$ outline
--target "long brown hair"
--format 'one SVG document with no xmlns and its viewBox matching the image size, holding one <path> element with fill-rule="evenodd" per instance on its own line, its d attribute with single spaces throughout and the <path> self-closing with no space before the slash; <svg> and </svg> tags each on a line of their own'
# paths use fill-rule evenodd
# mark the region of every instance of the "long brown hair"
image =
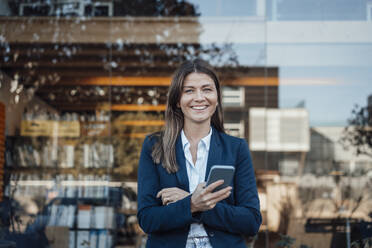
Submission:
<svg viewBox="0 0 372 248">
<path fill-rule="evenodd" d="M 167 100 L 167 104 L 165 114 L 165 126 L 164 131 L 160 132 L 160 136 L 157 143 L 153 146 L 152 157 L 154 162 L 158 164 L 161 163 L 168 173 L 175 173 L 178 169 L 176 158 L 176 142 L 184 124 L 184 116 L 181 108 L 177 106 L 180 100 L 183 88 L 183 84 L 186 77 L 193 72 L 206 74 L 214 81 L 217 92 L 218 100 L 218 104 L 216 110 L 212 116 L 211 121 L 211 125 L 217 130 L 224 133 L 222 106 L 220 83 L 216 74 L 210 65 L 206 62 L 200 59 L 194 59 L 196 60 L 183 62 L 180 67 L 176 71 L 173 76 L 171 84 L 168 91 Z"/>
</svg>

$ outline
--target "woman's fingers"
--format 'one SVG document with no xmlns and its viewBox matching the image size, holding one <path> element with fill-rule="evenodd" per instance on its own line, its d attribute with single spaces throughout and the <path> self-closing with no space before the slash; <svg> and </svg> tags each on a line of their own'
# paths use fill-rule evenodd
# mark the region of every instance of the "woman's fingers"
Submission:
<svg viewBox="0 0 372 248">
<path fill-rule="evenodd" d="M 161 197 L 162 193 L 162 190 L 158 192 L 156 196 L 157 198 Z"/>
<path fill-rule="evenodd" d="M 204 191 L 205 189 L 205 192 L 210 193 L 208 192 L 213 192 L 213 190 L 224 183 L 224 180 L 220 179 L 222 180 L 219 180 L 211 184 L 206 187 L 205 187 Z"/>
<path fill-rule="evenodd" d="M 157 198 L 161 197 L 161 198 L 163 205 L 168 205 L 166 204 L 172 203 L 184 198 L 189 195 L 189 192 L 187 192 L 181 189 L 174 187 L 170 188 L 165 188 L 158 192 L 157 194 Z"/>
<path fill-rule="evenodd" d="M 161 190 L 157 193 L 157 198 L 158 198 L 162 195 L 166 193 L 168 193 L 173 191 L 178 188 L 165 188 Z"/>
<path fill-rule="evenodd" d="M 164 197 L 164 199 L 162 199 L 163 205 L 166 205 L 170 203 L 171 202 L 173 201 L 169 198 L 171 197 L 166 198 L 168 197 Z"/>
<path fill-rule="evenodd" d="M 172 197 L 172 195 L 168 193 L 162 193 L 161 196 L 162 201 L 163 205 L 165 205 L 170 202 L 175 200 L 175 197 Z"/>
<path fill-rule="evenodd" d="M 196 190 L 195 190 L 191 199 L 191 210 L 192 212 L 203 211 L 208 210 L 214 208 L 217 203 L 222 200 L 227 198 L 230 195 L 232 187 L 229 186 L 218 191 L 214 192 L 213 191 L 215 188 L 222 184 L 223 184 L 223 180 L 219 180 L 214 183 L 210 184 L 209 186 L 204 188 L 204 184 L 199 184 Z"/>
<path fill-rule="evenodd" d="M 227 192 L 221 195 L 216 198 L 214 198 L 211 200 L 207 202 L 207 205 L 209 209 L 211 209 L 215 207 L 217 203 L 227 198 L 231 193 L 231 191 L 227 191 Z"/>
<path fill-rule="evenodd" d="M 217 203 L 221 201 L 222 200 L 226 199 L 231 193 L 232 192 L 228 191 L 227 192 L 223 194 L 218 196 L 218 197 L 210 199 L 206 201 L 205 206 L 208 208 L 206 209 L 211 209 L 215 207 Z"/>
<path fill-rule="evenodd" d="M 227 187 L 222 189 L 218 191 L 213 193 L 209 193 L 204 196 L 203 199 L 204 202 L 209 202 L 211 201 L 216 203 L 228 197 L 230 194 L 232 188 L 229 186 Z"/>
<path fill-rule="evenodd" d="M 224 195 L 229 192 L 231 192 L 232 188 L 233 187 L 230 186 L 226 187 L 218 191 L 211 193 L 210 192 L 210 197 L 213 198 L 219 198 L 219 197 Z"/>
<path fill-rule="evenodd" d="M 219 195 L 214 198 L 213 197 L 213 201 L 216 203 L 214 204 L 218 203 L 218 202 L 223 200 L 229 197 L 231 193 L 231 189 L 227 191 L 226 191 Z"/>
<path fill-rule="evenodd" d="M 215 192 L 212 191 L 217 187 L 223 184 L 224 180 L 219 180 L 205 187 L 206 183 L 200 183 L 197 187 L 193 194 L 192 203 L 194 208 L 198 209 L 198 211 L 208 210 L 214 207 L 216 203 L 228 197 L 232 188 L 230 186 Z M 175 202 L 189 195 L 189 193 L 181 189 L 174 187 L 170 188 L 165 188 L 161 190 L 157 193 L 157 198 L 161 198 L 163 205 L 167 205 L 167 204 Z"/>
</svg>

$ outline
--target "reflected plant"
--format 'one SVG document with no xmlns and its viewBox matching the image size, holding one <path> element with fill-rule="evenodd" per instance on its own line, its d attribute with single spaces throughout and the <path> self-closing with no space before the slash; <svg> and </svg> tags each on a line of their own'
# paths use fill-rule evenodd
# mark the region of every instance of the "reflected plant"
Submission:
<svg viewBox="0 0 372 248">
<path fill-rule="evenodd" d="M 290 236 L 286 235 L 280 234 L 281 240 L 276 243 L 275 247 L 286 248 L 292 248 L 296 247 L 294 246 L 296 239 Z M 298 247 L 301 248 L 310 248 L 312 247 L 302 244 Z"/>
<path fill-rule="evenodd" d="M 198 41 L 203 28 L 198 19 L 199 15 L 198 6 L 187 1 L 169 0 L 139 0 L 135 1 L 113 0 L 113 16 L 126 16 L 123 25 L 127 28 L 136 23 L 138 19 L 130 17 L 167 17 L 171 25 L 165 25 L 162 30 L 146 34 L 156 39 L 154 43 L 138 43 L 137 36 L 138 32 L 133 32 L 133 37 L 117 38 L 113 41 L 109 39 L 95 43 L 83 42 L 78 38 L 84 35 L 94 41 L 96 33 L 90 36 L 85 33 L 88 24 L 105 24 L 104 19 L 81 16 L 66 16 L 60 19 L 63 13 L 43 12 L 30 16 L 19 23 L 19 30 L 23 31 L 30 28 L 30 40 L 19 42 L 9 41 L 5 33 L 0 33 L 0 64 L 3 73 L 8 75 L 12 85 L 12 91 L 18 94 L 23 93 L 27 96 L 26 102 L 35 98 L 39 98 L 60 113 L 98 110 L 101 104 L 145 104 L 160 105 L 166 103 L 166 86 L 160 87 L 144 87 L 118 86 L 107 85 L 103 86 L 85 85 L 81 82 L 83 77 L 114 77 L 118 76 L 135 77 L 141 76 L 162 77 L 169 77 L 180 64 L 186 60 L 201 58 L 208 61 L 214 66 L 220 69 L 222 76 L 233 76 L 230 68 L 235 68 L 239 66 L 238 57 L 232 44 L 228 43 L 220 44 L 199 44 Z M 124 141 L 115 143 L 118 166 L 116 170 L 124 174 L 135 175 L 137 163 L 141 146 L 141 139 L 131 139 L 125 137 Z M 153 127 L 123 127 L 113 129 L 111 135 L 119 134 L 123 136 L 141 131 L 146 134 L 155 131 Z M 14 15 L 18 14 L 20 5 L 24 0 L 8 1 Z M 192 17 L 187 20 L 192 24 L 188 30 L 183 30 L 182 19 L 177 17 Z M 44 22 L 48 22 L 50 29 L 44 30 L 36 28 Z M 110 27 L 112 33 L 123 31 L 119 26 Z M 62 30 L 70 29 L 80 31 L 73 36 L 74 32 L 64 34 Z M 191 41 L 175 43 L 169 39 L 176 36 L 180 40 Z M 53 6 L 58 1 L 52 0 L 42 2 Z M 23 99 L 18 96 L 12 103 L 16 104 Z M 50 18 L 37 18 L 33 16 L 47 16 Z M 38 9 L 36 1 L 33 8 Z M 60 82 L 67 82 L 67 86 Z M 188 36 L 192 33 L 193 39 Z"/>
<path fill-rule="evenodd" d="M 201 12 L 198 12 L 197 8 L 198 7 L 187 1 L 169 0 L 138 0 L 134 1 L 118 0 L 114 0 L 114 16 L 199 16 Z"/>
<path fill-rule="evenodd" d="M 280 215 L 280 221 L 279 225 L 278 232 L 283 234 L 287 234 L 290 222 L 291 217 L 293 217 L 293 211 L 295 206 L 294 205 L 293 201 L 287 191 L 287 194 L 281 198 L 281 200 L 279 204 L 275 206 L 279 211 Z"/>
<path fill-rule="evenodd" d="M 134 32 L 132 39 L 117 39 L 113 42 L 109 40 L 96 44 L 83 44 L 76 42 L 76 37 L 61 37 L 61 25 L 73 28 L 77 25 L 84 26 L 83 22 L 100 22 L 96 20 L 78 16 L 63 22 L 51 16 L 49 21 L 56 27 L 50 31 L 49 35 L 53 37 L 50 43 L 37 40 L 30 40 L 29 44 L 20 44 L 7 41 L 7 37 L 0 34 L 0 52 L 3 58 L 0 62 L 2 69 L 10 78 L 16 92 L 25 92 L 30 100 L 35 94 L 43 100 L 57 109 L 63 111 L 62 107 L 67 101 L 76 104 L 92 99 L 97 102 L 110 102 L 110 94 L 100 95 L 101 99 L 93 99 L 89 97 L 83 97 L 79 94 L 69 94 L 65 97 L 64 85 L 58 85 L 62 80 L 69 81 L 73 78 L 77 78 L 75 87 L 80 84 L 78 78 L 101 76 L 141 76 L 145 75 L 158 76 L 168 76 L 184 61 L 199 58 L 209 61 L 213 66 L 226 69 L 224 72 L 231 68 L 239 66 L 238 57 L 231 43 L 220 44 L 180 43 L 169 42 L 169 38 L 177 36 L 179 40 L 188 40 L 191 31 L 196 41 L 203 30 L 197 18 L 192 19 L 192 30 L 183 31 L 180 19 L 172 18 L 172 25 L 168 25 L 162 32 L 155 32 L 149 35 L 156 36 L 157 43 L 147 44 L 138 44 L 131 41 L 137 40 Z M 198 17 L 197 6 L 185 1 L 150 1 L 114 1 L 115 16 L 159 16 L 168 17 L 187 16 Z M 10 8 L 15 11 L 19 7 L 20 1 L 13 1 Z M 29 18 L 26 25 L 32 27 L 34 20 L 37 27 L 37 18 Z M 130 25 L 136 22 L 135 18 L 128 18 L 124 25 Z M 14 103 L 21 101 L 18 93 L 14 99 Z M 40 37 L 39 31 L 34 31 L 34 37 Z M 83 91 L 89 91 L 89 87 L 85 87 Z M 48 36 L 44 29 L 43 35 Z M 49 5 L 55 2 L 50 0 Z M 118 29 L 113 28 L 113 33 Z M 74 89 L 68 90 L 75 93 Z M 147 8 L 143 8 L 145 2 Z M 224 77 L 227 73 L 221 73 Z M 46 94 L 47 90 L 51 94 Z"/>
<path fill-rule="evenodd" d="M 291 237 L 287 235 L 280 234 L 281 240 L 277 242 L 276 247 L 285 248 L 291 248 L 294 244 L 296 239 Z"/>
<path fill-rule="evenodd" d="M 351 248 L 368 248 L 372 247 L 372 237 L 368 238 L 366 238 L 361 240 L 355 241 L 351 243 Z"/>
<path fill-rule="evenodd" d="M 352 115 L 348 120 L 348 124 L 345 128 L 342 136 L 339 142 L 342 144 L 345 149 L 355 148 L 356 152 L 356 155 L 366 155 L 372 157 L 372 107 L 362 107 L 355 105 L 352 111 Z"/>
</svg>

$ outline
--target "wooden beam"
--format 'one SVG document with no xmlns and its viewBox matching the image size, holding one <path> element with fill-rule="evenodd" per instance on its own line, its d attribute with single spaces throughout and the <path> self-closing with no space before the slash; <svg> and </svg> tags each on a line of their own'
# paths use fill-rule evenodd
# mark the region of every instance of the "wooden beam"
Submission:
<svg viewBox="0 0 372 248">
<path fill-rule="evenodd" d="M 113 105 L 107 104 L 55 104 L 57 105 L 52 104 L 55 108 L 61 111 L 96 111 L 94 110 L 118 111 L 165 111 L 166 107 L 165 105 L 147 105 L 125 104 L 111 104 Z"/>
<path fill-rule="evenodd" d="M 63 79 L 57 85 L 73 85 L 92 86 L 90 85 L 99 86 L 169 86 L 171 81 L 171 77 L 91 77 L 93 78 L 72 79 L 71 81 L 67 81 Z"/>
<path fill-rule="evenodd" d="M 144 138 L 150 133 L 128 133 L 124 134 L 120 134 L 121 136 L 133 138 Z"/>
<path fill-rule="evenodd" d="M 26 42 L 33 43 L 52 43 L 79 44 L 83 43 L 88 44 L 106 44 L 110 42 L 114 44 L 119 40 L 124 43 L 137 43 L 141 44 L 148 43 L 154 44 L 165 43 L 171 44 L 186 43 L 199 43 L 199 38 L 202 30 L 199 21 L 198 17 L 117 17 L 113 18 L 109 17 L 92 17 L 88 18 L 72 17 L 7 17 L 0 17 L 1 33 L 9 43 L 22 43 Z M 170 31 L 166 35 L 164 30 Z"/>
<path fill-rule="evenodd" d="M 109 64 L 109 63 L 98 57 L 85 58 L 81 58 L 75 57 L 72 59 L 60 60 L 52 58 L 48 60 L 49 59 L 41 57 L 30 59 L 24 58 L 15 62 L 10 61 L 6 62 L 0 61 L 0 67 L 5 68 L 22 68 L 27 67 L 30 62 L 33 68 L 41 68 L 46 67 L 52 70 L 55 68 L 93 68 L 97 67 L 99 68 L 103 68 Z M 142 62 L 136 59 L 131 61 L 127 60 L 123 61 L 119 61 L 113 58 L 112 62 L 116 64 L 114 68 L 127 67 L 135 67 L 139 68 L 144 67 L 164 67 L 169 66 L 169 62 L 165 61 L 154 60 L 149 62 Z"/>
<path fill-rule="evenodd" d="M 279 79 L 276 77 L 242 77 L 234 79 L 230 80 L 226 80 L 222 82 L 223 85 L 234 86 L 278 86 L 279 84 Z"/>
<path fill-rule="evenodd" d="M 118 121 L 114 122 L 114 124 L 130 126 L 163 126 L 165 123 L 165 121 L 161 120 L 133 120 L 131 121 Z"/>
<path fill-rule="evenodd" d="M 84 85 L 107 86 L 169 86 L 171 82 L 171 77 L 89 77 L 91 78 L 71 79 L 72 80 L 62 79 L 57 85 Z M 229 79 L 225 79 L 222 83 L 223 85 L 234 86 L 275 86 L 279 85 L 279 79 L 276 77 L 238 77 L 240 78 Z"/>
<path fill-rule="evenodd" d="M 37 44 L 33 45 L 28 43 L 11 43 L 10 46 L 9 56 L 13 56 L 17 53 L 18 59 L 25 57 L 29 59 L 35 57 L 54 57 L 52 58 L 61 57 L 84 57 L 88 56 L 101 57 L 110 55 L 117 57 L 137 57 L 142 56 L 147 57 L 146 54 L 151 54 L 151 56 L 170 58 L 170 55 L 166 53 L 172 49 L 172 56 L 180 56 L 184 55 L 184 51 L 188 46 L 192 46 L 196 49 L 200 47 L 200 44 L 189 44 L 185 45 L 185 49 L 180 49 L 177 45 L 171 44 L 163 44 L 161 48 L 157 45 L 139 45 L 141 44 L 133 45 L 126 45 L 119 47 L 114 44 L 111 50 L 105 44 L 101 45 L 80 44 L 68 45 L 62 45 L 55 50 L 53 43 Z"/>
<path fill-rule="evenodd" d="M 117 104 L 115 105 L 111 105 L 111 110 L 114 111 L 165 111 L 166 107 L 165 105 L 143 105 L 125 104 Z"/>
<path fill-rule="evenodd" d="M 80 80 L 84 78 L 103 77 L 109 77 L 109 71 L 107 70 L 101 64 L 96 67 L 80 67 L 82 66 L 74 67 L 42 67 L 38 66 L 31 68 L 24 68 L 24 66 L 16 67 L 11 66 L 7 67 L 2 66 L 2 70 L 6 72 L 10 76 L 16 74 L 28 76 L 28 75 L 48 76 L 52 74 L 56 74 L 60 76 L 62 81 L 75 81 L 75 79 Z M 129 77 L 147 76 L 151 75 L 153 77 L 170 77 L 177 68 L 178 64 L 166 65 L 163 63 L 157 63 L 155 64 L 142 64 L 135 66 L 130 65 L 123 67 L 119 66 L 115 68 L 112 68 L 110 72 L 112 77 L 120 77 L 124 76 Z M 262 78 L 266 77 L 271 78 L 278 78 L 278 68 L 272 67 L 221 67 L 219 68 L 215 68 L 222 82 L 238 78 L 245 77 L 256 78 L 254 77 Z"/>
<path fill-rule="evenodd" d="M 97 67 L 86 67 L 88 68 L 80 67 L 38 67 L 29 69 L 22 67 L 1 67 L 1 69 L 7 73 L 10 77 L 15 74 L 23 75 L 27 76 L 30 75 L 45 76 L 47 77 L 52 74 L 57 74 L 63 78 L 67 78 L 68 81 L 74 80 L 74 78 L 96 77 L 108 77 L 109 71 L 105 69 L 101 66 Z M 146 74 L 146 75 L 159 76 L 170 76 L 176 69 L 176 67 L 166 66 L 168 67 L 158 67 L 154 68 L 146 67 L 133 67 L 125 67 L 123 71 L 122 68 L 113 68 L 111 72 L 110 72 L 112 76 L 119 77 L 123 75 L 134 76 Z"/>
</svg>

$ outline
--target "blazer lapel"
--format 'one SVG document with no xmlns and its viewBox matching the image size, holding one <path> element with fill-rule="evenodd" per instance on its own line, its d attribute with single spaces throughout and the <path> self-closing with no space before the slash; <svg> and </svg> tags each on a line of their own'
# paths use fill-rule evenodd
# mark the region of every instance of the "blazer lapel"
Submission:
<svg viewBox="0 0 372 248">
<path fill-rule="evenodd" d="M 207 181 L 210 170 L 213 165 L 217 165 L 219 164 L 221 160 L 222 152 L 223 152 L 220 144 L 219 132 L 214 128 L 212 126 L 212 134 L 210 142 L 210 146 L 208 156 L 207 166 L 206 171 L 205 178 L 205 182 Z"/>
<path fill-rule="evenodd" d="M 176 157 L 178 166 L 178 170 L 176 173 L 177 178 L 182 189 L 188 192 L 189 192 L 189 183 L 186 166 L 186 161 L 182 145 L 181 135 L 179 135 L 176 142 Z"/>
</svg>

